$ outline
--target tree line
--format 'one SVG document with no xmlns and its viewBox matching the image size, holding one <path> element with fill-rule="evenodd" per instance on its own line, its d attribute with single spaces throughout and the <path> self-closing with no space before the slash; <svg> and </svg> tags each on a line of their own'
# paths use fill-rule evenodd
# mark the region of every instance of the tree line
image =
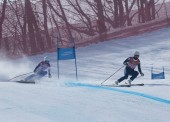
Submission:
<svg viewBox="0 0 170 122">
<path fill-rule="evenodd" d="M 60 37 L 59 38 L 59 46 L 63 46 L 72 43 L 73 38 L 78 38 L 78 41 L 85 40 L 85 38 L 89 38 L 94 36 L 98 36 L 105 35 L 106 33 L 115 29 L 124 27 L 131 26 L 135 23 L 145 23 L 154 20 L 157 12 L 155 8 L 156 5 L 159 0 L 3 0 L 0 4 L 0 48 L 1 52 L 5 52 L 16 55 L 25 54 L 29 55 L 44 52 L 50 49 L 54 49 L 56 46 L 56 36 Z"/>
</svg>

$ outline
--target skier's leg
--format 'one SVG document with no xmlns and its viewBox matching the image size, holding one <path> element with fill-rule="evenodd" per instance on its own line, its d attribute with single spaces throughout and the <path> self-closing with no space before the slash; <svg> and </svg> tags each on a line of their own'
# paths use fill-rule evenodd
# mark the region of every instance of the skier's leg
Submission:
<svg viewBox="0 0 170 122">
<path fill-rule="evenodd" d="M 34 80 L 34 78 L 36 75 L 37 74 L 33 74 L 25 78 L 25 81 L 30 81 Z"/>
<path fill-rule="evenodd" d="M 124 80 L 128 78 L 129 72 L 128 68 L 126 67 L 124 71 L 124 76 L 117 80 L 119 83 Z"/>
<path fill-rule="evenodd" d="M 42 71 L 38 73 L 37 78 L 38 79 L 42 78 L 43 77 L 47 74 L 47 71 Z"/>
<path fill-rule="evenodd" d="M 128 74 L 127 74 L 116 81 L 120 82 L 119 83 L 124 80 L 128 78 Z"/>
<path fill-rule="evenodd" d="M 134 71 L 130 74 L 133 76 L 129 79 L 132 81 L 137 77 L 139 73 L 136 71 Z"/>
</svg>

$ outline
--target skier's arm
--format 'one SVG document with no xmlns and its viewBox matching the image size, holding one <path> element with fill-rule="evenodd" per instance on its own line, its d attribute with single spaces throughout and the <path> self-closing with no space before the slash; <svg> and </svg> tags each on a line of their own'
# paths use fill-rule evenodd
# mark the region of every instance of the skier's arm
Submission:
<svg viewBox="0 0 170 122">
<path fill-rule="evenodd" d="M 138 66 L 138 70 L 141 75 L 144 76 L 144 75 L 141 70 L 141 64 L 139 62 Z"/>
<path fill-rule="evenodd" d="M 130 59 L 131 58 L 127 58 L 123 63 L 124 65 L 128 65 L 128 63 Z"/>
<path fill-rule="evenodd" d="M 35 67 L 34 71 L 35 73 L 38 67 L 39 67 L 41 63 L 40 63 Z"/>
</svg>

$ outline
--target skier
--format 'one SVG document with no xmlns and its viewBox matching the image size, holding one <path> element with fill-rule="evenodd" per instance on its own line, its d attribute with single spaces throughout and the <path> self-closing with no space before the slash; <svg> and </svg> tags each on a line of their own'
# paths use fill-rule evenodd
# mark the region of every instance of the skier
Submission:
<svg viewBox="0 0 170 122">
<path fill-rule="evenodd" d="M 51 78 L 50 65 L 50 61 L 49 63 L 48 57 L 44 57 L 44 60 L 39 63 L 35 68 L 34 70 L 34 74 L 31 75 L 25 78 L 25 81 L 33 81 L 37 79 L 39 79 L 43 77 L 48 73 L 48 77 Z"/>
<path fill-rule="evenodd" d="M 116 86 L 117 85 L 124 80 L 128 78 L 129 75 L 131 75 L 131 77 L 126 84 L 132 85 L 131 84 L 131 82 L 137 77 L 140 72 L 141 76 L 145 76 L 144 75 L 141 70 L 141 67 L 139 57 L 139 53 L 137 50 L 134 54 L 134 56 L 132 57 L 127 58 L 123 63 L 126 67 L 125 66 L 124 72 L 124 76 L 119 79 L 116 81 L 115 82 Z M 133 69 L 137 68 L 135 67 L 138 66 L 138 69 L 139 73 Z"/>
</svg>

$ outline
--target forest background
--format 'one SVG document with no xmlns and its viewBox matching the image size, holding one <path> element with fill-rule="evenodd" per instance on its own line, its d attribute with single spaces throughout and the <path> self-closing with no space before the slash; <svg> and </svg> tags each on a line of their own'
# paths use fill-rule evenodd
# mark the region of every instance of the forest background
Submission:
<svg viewBox="0 0 170 122">
<path fill-rule="evenodd" d="M 86 46 L 93 43 L 97 43 L 101 41 L 105 41 L 116 38 L 120 38 L 138 34 L 143 32 L 155 30 L 160 28 L 165 27 L 170 25 L 170 4 L 169 0 L 1 0 L 0 7 L 0 51 L 3 55 L 14 58 L 19 57 L 25 55 L 33 55 L 40 54 L 46 52 L 51 52 L 56 51 L 56 46 L 63 47 L 72 47 L 74 42 L 77 48 L 78 47 Z M 57 44 L 56 42 L 60 42 Z"/>
</svg>

